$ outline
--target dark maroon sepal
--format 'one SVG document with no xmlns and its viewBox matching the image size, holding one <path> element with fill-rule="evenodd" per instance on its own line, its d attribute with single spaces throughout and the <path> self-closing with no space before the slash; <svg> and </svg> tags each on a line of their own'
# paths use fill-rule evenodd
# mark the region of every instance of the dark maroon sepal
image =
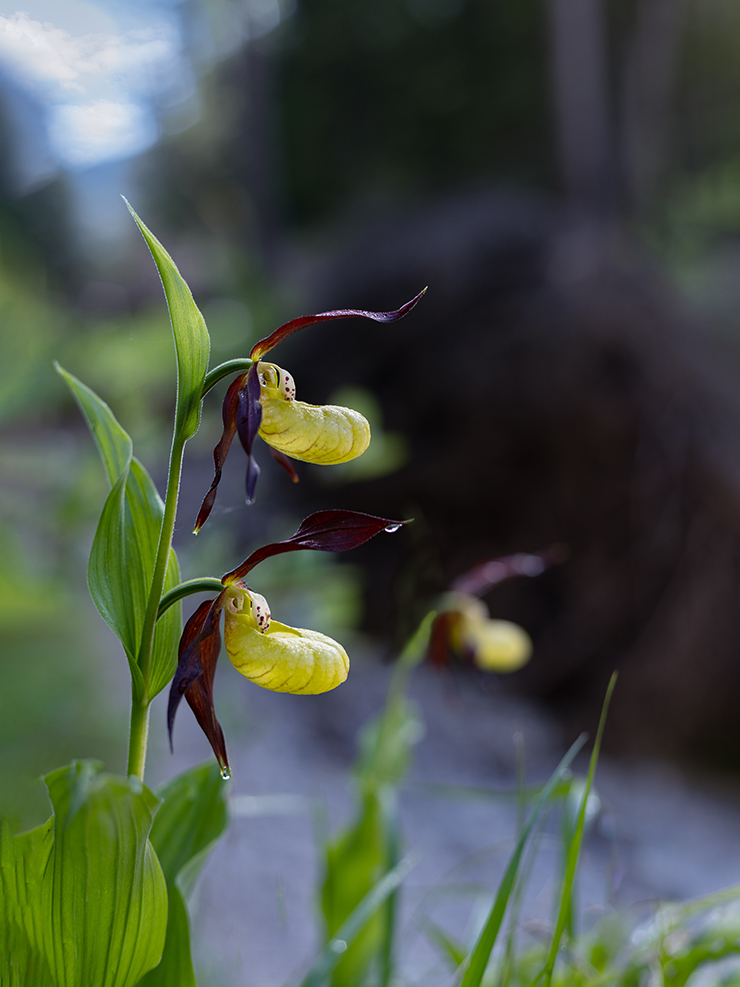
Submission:
<svg viewBox="0 0 740 987">
<path fill-rule="evenodd" d="M 222 771 L 230 771 L 223 733 L 216 717 L 213 699 L 213 682 L 221 645 L 221 637 L 219 625 L 223 593 L 214 600 L 202 603 L 185 625 L 179 648 L 178 666 L 171 686 L 168 703 L 168 731 L 171 749 L 175 715 L 183 694 L 211 745 Z"/>
<path fill-rule="evenodd" d="M 342 552 L 358 547 L 383 530 L 396 531 L 406 522 L 393 520 L 347 510 L 327 510 L 314 513 L 304 520 L 294 535 L 283 541 L 264 546 L 253 553 L 238 568 L 222 577 L 222 584 L 228 585 L 243 577 L 259 563 L 269 557 L 296 550 L 313 550 L 331 552 Z"/>
<path fill-rule="evenodd" d="M 455 622 L 459 620 L 459 614 L 451 611 L 444 611 L 437 614 L 432 623 L 427 650 L 427 658 L 434 667 L 439 668 L 447 666 L 449 662 L 451 643 L 451 635 Z"/>
<path fill-rule="evenodd" d="M 300 478 L 292 464 L 291 460 L 284 454 L 271 446 L 268 446 L 274 459 L 289 475 L 293 483 L 298 483 Z"/>
<path fill-rule="evenodd" d="M 194 533 L 197 534 L 209 516 L 216 498 L 218 486 L 220 482 L 224 463 L 237 429 L 237 416 L 239 393 L 245 386 L 247 375 L 242 373 L 233 381 L 227 390 L 223 404 L 222 413 L 224 429 L 220 440 L 213 452 L 214 464 L 214 478 L 210 488 L 203 501 L 195 523 Z"/>
<path fill-rule="evenodd" d="M 254 501 L 257 481 L 260 473 L 260 469 L 252 453 L 252 448 L 258 433 L 262 418 L 262 407 L 260 401 L 260 383 L 258 371 L 258 363 L 254 362 L 247 374 L 245 387 L 239 392 L 236 421 L 239 438 L 248 458 L 246 481 L 246 494 L 247 504 L 251 505 Z"/>
<path fill-rule="evenodd" d="M 552 566 L 561 564 L 569 558 L 567 547 L 557 544 L 546 550 L 533 554 L 518 553 L 513 555 L 491 559 L 472 568 L 455 579 L 450 588 L 453 590 L 475 596 L 483 596 L 494 586 L 502 582 L 519 577 L 536 577 Z"/>
<path fill-rule="evenodd" d="M 260 359 L 286 337 L 307 326 L 315 323 L 342 318 L 358 317 L 382 323 L 389 323 L 398 320 L 410 312 L 425 293 L 428 288 L 424 287 L 416 296 L 396 310 L 387 312 L 374 312 L 366 310 L 352 309 L 342 309 L 296 318 L 282 325 L 271 334 L 256 343 L 251 350 L 250 357 L 255 361 Z"/>
</svg>

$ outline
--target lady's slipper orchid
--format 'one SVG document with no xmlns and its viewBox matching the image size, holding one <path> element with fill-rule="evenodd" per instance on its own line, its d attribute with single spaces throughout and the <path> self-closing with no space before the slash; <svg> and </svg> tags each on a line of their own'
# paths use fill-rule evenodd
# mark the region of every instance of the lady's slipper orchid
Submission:
<svg viewBox="0 0 740 987">
<path fill-rule="evenodd" d="M 363 454 L 369 445 L 371 436 L 369 422 L 359 413 L 347 408 L 329 405 L 316 406 L 295 400 L 295 385 L 290 375 L 276 365 L 260 362 L 259 370 L 262 417 L 258 435 L 274 449 L 293 459 L 324 465 L 345 463 Z"/>
<path fill-rule="evenodd" d="M 404 523 L 346 510 L 319 511 L 306 518 L 293 536 L 281 542 L 266 545 L 252 553 L 242 564 L 222 578 L 223 591 L 214 599 L 203 603 L 187 622 L 180 643 L 178 664 L 169 694 L 168 725 L 171 743 L 175 713 L 182 697 L 186 699 L 213 748 L 224 776 L 228 778 L 229 768 L 223 734 L 215 714 L 213 698 L 213 680 L 221 646 L 220 615 L 224 611 L 226 652 L 235 668 L 256 684 L 273 691 L 307 695 L 329 691 L 342 683 L 348 675 L 349 659 L 340 643 L 316 631 L 290 627 L 272 619 L 268 602 L 244 582 L 244 578 L 260 562 L 269 557 L 296 550 L 339 552 L 359 546 L 383 530 L 395 531 Z"/>
<path fill-rule="evenodd" d="M 294 628 L 271 619 L 269 607 L 264 597 L 251 591 L 243 582 L 237 582 L 229 587 L 226 594 L 224 635 L 226 651 L 233 665 L 239 672 L 259 686 L 275 691 L 309 695 L 330 691 L 345 681 L 349 668 L 349 659 L 343 647 L 331 638 L 316 631 Z"/>
<path fill-rule="evenodd" d="M 516 624 L 503 620 L 492 620 L 485 604 L 475 597 L 458 592 L 449 594 L 443 601 L 434 623 L 430 642 L 433 660 L 445 657 L 442 650 L 450 649 L 460 658 L 469 659 L 482 670 L 500 673 L 514 672 L 528 662 L 532 652 L 532 643 L 526 632 Z"/>
<path fill-rule="evenodd" d="M 224 426 L 221 438 L 214 450 L 214 478 L 199 511 L 194 530 L 198 532 L 210 514 L 214 503 L 226 456 L 237 433 L 248 458 L 246 483 L 247 503 L 252 504 L 260 470 L 252 453 L 253 444 L 258 435 L 270 446 L 273 456 L 288 472 L 294 481 L 298 479 L 290 459 L 325 465 L 345 463 L 361 455 L 368 447 L 370 440 L 370 426 L 363 416 L 350 409 L 333 406 L 316 406 L 296 400 L 295 380 L 286 371 L 274 364 L 264 362 L 262 358 L 285 337 L 313 323 L 341 318 L 358 317 L 382 323 L 394 322 L 408 313 L 425 293 L 426 289 L 395 311 L 376 312 L 354 309 L 337 310 L 301 317 L 288 322 L 254 345 L 250 353 L 251 367 L 232 382 L 225 396 L 222 413 Z"/>
<path fill-rule="evenodd" d="M 516 671 L 529 661 L 532 653 L 532 643 L 527 633 L 516 624 L 505 620 L 493 620 L 485 603 L 479 598 L 497 584 L 519 576 L 538 576 L 552 565 L 565 561 L 568 553 L 563 546 L 555 546 L 544 552 L 530 555 L 522 553 L 488 561 L 466 572 L 453 583 L 450 591 L 442 597 L 431 628 L 427 655 L 434 665 L 446 665 L 450 651 L 461 659 L 471 661 L 479 668 L 485 671 L 503 673 Z"/>
</svg>

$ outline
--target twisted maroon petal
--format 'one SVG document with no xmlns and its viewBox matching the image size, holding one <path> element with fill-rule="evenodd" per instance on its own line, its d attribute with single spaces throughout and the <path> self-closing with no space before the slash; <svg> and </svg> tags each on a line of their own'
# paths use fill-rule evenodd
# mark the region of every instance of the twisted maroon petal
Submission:
<svg viewBox="0 0 740 987">
<path fill-rule="evenodd" d="M 183 694 L 211 745 L 222 771 L 229 772 L 228 760 L 223 733 L 216 717 L 213 698 L 213 682 L 221 645 L 221 638 L 219 626 L 223 593 L 214 600 L 202 603 L 187 622 L 180 641 L 178 666 L 171 686 L 168 703 L 168 731 L 171 749 L 175 715 Z"/>
<path fill-rule="evenodd" d="M 203 501 L 197 517 L 193 533 L 197 534 L 209 516 L 216 498 L 217 490 L 222 474 L 223 466 L 237 429 L 237 413 L 239 394 L 244 387 L 247 379 L 247 374 L 241 374 L 233 381 L 227 390 L 223 404 L 222 413 L 224 427 L 222 435 L 213 452 L 214 464 L 214 478 L 210 488 Z"/>
<path fill-rule="evenodd" d="M 248 462 L 246 478 L 246 495 L 247 503 L 251 505 L 254 501 L 256 486 L 260 471 L 259 467 L 252 454 L 252 448 L 258 433 L 262 418 L 262 407 L 260 401 L 260 383 L 258 371 L 258 364 L 255 360 L 246 376 L 246 385 L 239 393 L 236 421 L 239 438 L 248 458 Z"/>
<path fill-rule="evenodd" d="M 285 540 L 264 546 L 254 552 L 238 567 L 222 578 L 222 584 L 228 585 L 243 577 L 260 562 L 269 557 L 296 550 L 312 550 L 332 552 L 342 552 L 359 546 L 383 530 L 396 531 L 406 522 L 393 520 L 347 510 L 326 510 L 312 514 L 304 520 L 294 535 Z"/>
<path fill-rule="evenodd" d="M 271 334 L 257 342 L 253 347 L 250 354 L 251 359 L 258 360 L 285 338 L 295 332 L 311 324 L 340 318 L 359 317 L 382 323 L 388 323 L 393 322 L 401 318 L 411 311 L 428 289 L 424 287 L 416 296 L 396 310 L 387 312 L 374 312 L 366 310 L 352 309 L 342 309 L 296 318 L 282 325 Z"/>
<path fill-rule="evenodd" d="M 298 483 L 300 478 L 292 464 L 292 460 L 284 454 L 271 446 L 268 447 L 274 459 L 289 475 L 293 483 Z"/>
</svg>

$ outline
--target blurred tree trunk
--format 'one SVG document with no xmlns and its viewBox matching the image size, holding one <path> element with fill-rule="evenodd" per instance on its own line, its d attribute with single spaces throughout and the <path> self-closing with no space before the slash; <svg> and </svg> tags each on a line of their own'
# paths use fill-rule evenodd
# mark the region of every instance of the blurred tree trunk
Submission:
<svg viewBox="0 0 740 987">
<path fill-rule="evenodd" d="M 627 52 L 623 84 L 622 105 L 622 122 L 625 178 L 630 206 L 643 214 L 653 200 L 668 165 L 676 80 L 685 10 L 685 0 L 641 0 L 638 6 L 633 38 Z"/>
<path fill-rule="evenodd" d="M 592 216 L 606 218 L 614 213 L 617 203 L 617 176 L 608 92 L 608 70 L 604 2 L 600 0 L 548 0 L 550 56 L 558 147 L 562 174 L 567 194 L 575 203 Z"/>
</svg>

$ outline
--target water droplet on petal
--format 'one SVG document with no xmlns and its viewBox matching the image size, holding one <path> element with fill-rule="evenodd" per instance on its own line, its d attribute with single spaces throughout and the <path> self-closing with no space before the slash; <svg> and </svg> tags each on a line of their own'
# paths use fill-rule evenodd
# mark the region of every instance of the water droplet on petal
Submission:
<svg viewBox="0 0 740 987">
<path fill-rule="evenodd" d="M 346 941 L 342 940 L 334 940 L 331 945 L 331 949 L 336 953 L 342 953 L 347 950 L 347 945 Z"/>
<path fill-rule="evenodd" d="M 391 523 L 384 528 L 384 531 L 390 533 L 394 533 L 402 527 L 401 523 Z"/>
<path fill-rule="evenodd" d="M 231 779 L 231 773 L 229 768 L 225 765 L 223 765 L 220 772 L 222 779 L 227 780 Z"/>
</svg>

